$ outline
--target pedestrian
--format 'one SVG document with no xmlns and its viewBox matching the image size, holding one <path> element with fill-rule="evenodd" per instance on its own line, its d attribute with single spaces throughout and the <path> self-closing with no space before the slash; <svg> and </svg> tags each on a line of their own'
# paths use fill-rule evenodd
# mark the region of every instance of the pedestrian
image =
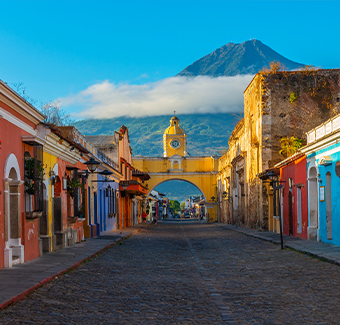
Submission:
<svg viewBox="0 0 340 325">
<path fill-rule="evenodd" d="M 142 215 L 142 220 L 143 224 L 146 224 L 146 219 L 147 215 L 146 212 L 143 212 Z"/>
<path fill-rule="evenodd" d="M 156 227 L 157 224 L 157 217 L 154 217 L 153 222 Z"/>
</svg>

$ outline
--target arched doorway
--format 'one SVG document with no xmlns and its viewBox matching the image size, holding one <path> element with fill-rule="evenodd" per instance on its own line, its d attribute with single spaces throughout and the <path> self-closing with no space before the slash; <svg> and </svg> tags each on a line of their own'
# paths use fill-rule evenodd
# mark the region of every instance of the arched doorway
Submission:
<svg viewBox="0 0 340 325">
<path fill-rule="evenodd" d="M 57 174 L 55 177 L 55 182 L 53 194 L 53 234 L 54 234 L 52 238 L 53 250 L 56 250 L 64 246 L 64 242 L 62 228 L 63 228 L 62 219 L 62 197 L 61 193 L 62 189 L 62 185 L 60 177 Z"/>
<path fill-rule="evenodd" d="M 149 219 L 156 217 L 159 219 L 178 219 L 185 218 L 189 219 L 196 218 L 200 218 L 205 219 L 207 210 L 206 209 L 206 199 L 202 190 L 195 184 L 187 180 L 177 178 L 175 179 L 170 179 L 164 180 L 153 186 L 147 194 L 146 202 L 149 206 Z"/>
<path fill-rule="evenodd" d="M 314 166 L 309 169 L 308 178 L 308 216 L 309 220 L 308 224 L 308 239 L 317 238 L 318 226 L 318 185 L 317 170 Z"/>
<path fill-rule="evenodd" d="M 24 247 L 21 243 L 21 186 L 24 182 L 21 179 L 20 170 L 17 158 L 14 154 L 10 154 L 6 160 L 4 174 L 4 203 L 5 207 L 4 211 L 5 231 L 5 246 L 4 263 L 5 267 L 11 267 L 12 265 L 24 263 Z"/>
</svg>

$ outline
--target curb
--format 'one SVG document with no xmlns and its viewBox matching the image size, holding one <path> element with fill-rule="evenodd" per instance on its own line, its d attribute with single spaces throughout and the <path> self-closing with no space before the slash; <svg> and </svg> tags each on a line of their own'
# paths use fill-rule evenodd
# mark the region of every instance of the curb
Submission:
<svg viewBox="0 0 340 325">
<path fill-rule="evenodd" d="M 284 248 L 287 248 L 295 251 L 301 253 L 308 255 L 312 257 L 317 258 L 324 262 L 330 263 L 335 265 L 340 266 L 340 262 L 339 260 L 335 260 L 329 257 L 316 254 L 316 253 L 311 252 L 294 247 L 288 243 L 284 244 Z M 240 233 L 241 233 L 246 236 L 269 242 L 276 245 L 280 245 L 280 242 L 274 239 L 272 239 L 259 235 L 249 233 L 244 231 L 238 227 L 237 228 L 229 227 L 224 227 L 226 228 L 233 231 Z"/>
<path fill-rule="evenodd" d="M 138 229 L 137 229 L 125 236 L 109 244 L 87 257 L 78 262 L 64 270 L 57 273 L 47 278 L 30 288 L 26 290 L 20 294 L 12 298 L 6 302 L 0 305 L 0 310 L 1 310 L 22 300 L 37 289 L 48 283 L 53 281 L 56 278 L 67 273 L 68 272 L 76 268 L 85 262 L 95 257 L 99 254 L 112 247 L 116 245 L 122 241 L 141 231 L 141 229 L 145 228 L 146 227 L 142 227 Z"/>
</svg>

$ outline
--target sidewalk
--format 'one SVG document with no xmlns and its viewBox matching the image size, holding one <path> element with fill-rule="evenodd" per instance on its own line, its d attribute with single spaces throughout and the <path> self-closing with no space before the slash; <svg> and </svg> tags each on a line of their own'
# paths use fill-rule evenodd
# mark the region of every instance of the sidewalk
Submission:
<svg viewBox="0 0 340 325">
<path fill-rule="evenodd" d="M 13 303 L 19 301 L 39 287 L 51 281 L 56 277 L 61 275 L 76 267 L 86 260 L 95 256 L 99 253 L 138 232 L 145 227 L 142 223 L 134 226 L 104 233 L 100 236 L 95 238 L 87 239 L 83 242 L 78 243 L 72 246 L 66 247 L 55 252 L 50 253 L 28 262 L 8 268 L 0 269 L 0 310 Z"/>
<path fill-rule="evenodd" d="M 334 245 L 317 242 L 314 240 L 307 240 L 290 236 L 283 236 L 284 247 L 293 249 L 300 252 L 305 253 L 318 258 L 322 259 L 326 261 L 340 266 L 340 247 Z M 219 226 L 225 228 L 242 233 L 245 235 L 249 236 L 274 243 L 279 245 L 281 243 L 280 238 L 280 234 L 275 233 L 266 231 L 259 231 L 251 229 L 243 228 L 227 224 L 219 224 Z"/>
</svg>

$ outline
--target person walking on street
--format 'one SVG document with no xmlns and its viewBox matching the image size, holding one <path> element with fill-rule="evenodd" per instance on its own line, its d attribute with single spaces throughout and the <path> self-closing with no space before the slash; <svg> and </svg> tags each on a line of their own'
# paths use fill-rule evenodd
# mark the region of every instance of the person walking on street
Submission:
<svg viewBox="0 0 340 325">
<path fill-rule="evenodd" d="M 143 224 L 146 224 L 146 219 L 147 215 L 146 212 L 143 212 L 142 215 L 142 220 Z"/>
</svg>

